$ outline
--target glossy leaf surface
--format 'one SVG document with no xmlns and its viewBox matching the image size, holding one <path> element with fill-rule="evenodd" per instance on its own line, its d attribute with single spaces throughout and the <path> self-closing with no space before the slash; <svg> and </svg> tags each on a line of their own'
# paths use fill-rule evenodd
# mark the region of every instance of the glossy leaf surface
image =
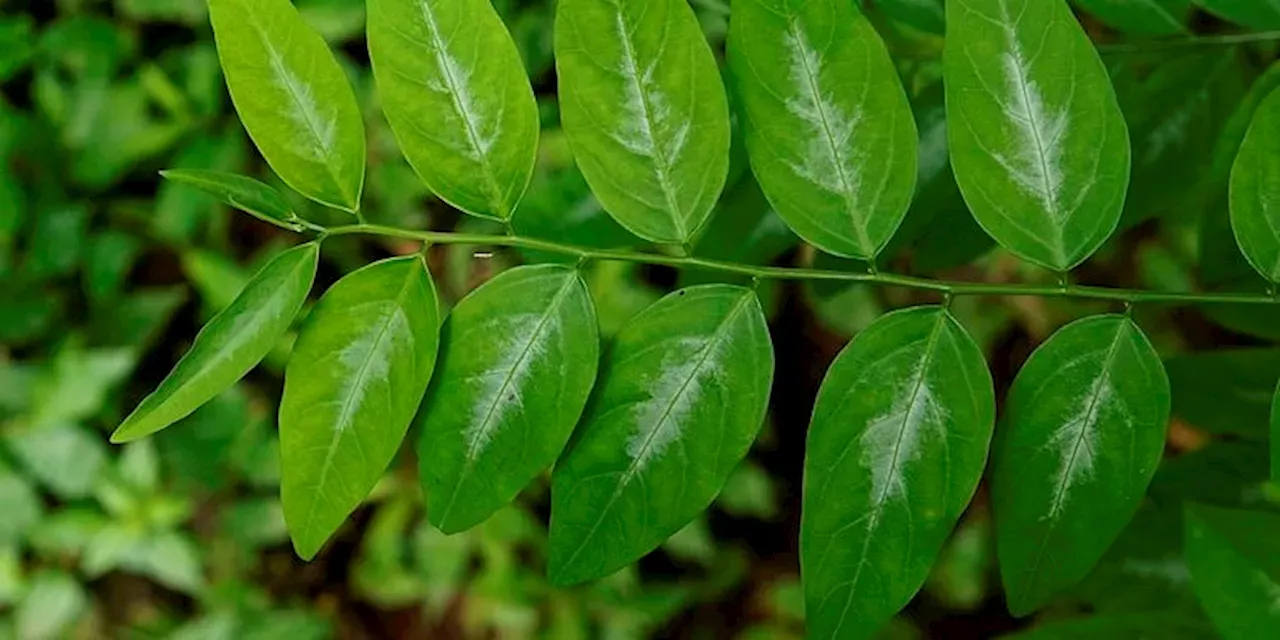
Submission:
<svg viewBox="0 0 1280 640">
<path fill-rule="evenodd" d="M 1073 0 L 1076 4 L 1109 26 L 1129 34 L 1141 36 L 1167 36 L 1187 33 L 1186 21 L 1190 10 L 1190 0 Z"/>
<path fill-rule="evenodd" d="M 359 207 L 365 171 L 365 138 L 360 110 L 347 77 L 320 35 L 303 21 L 289 0 L 209 0 L 210 15 L 227 84 L 241 121 L 274 171 L 293 189 L 322 204 L 354 212 Z"/>
<path fill-rule="evenodd" d="M 727 97 L 716 63 L 690 6 L 683 0 L 562 0 L 556 5 L 555 44 L 562 122 L 578 164 L 600 203 L 620 224 L 650 242 L 687 243 L 705 223 L 725 183 L 729 165 L 730 127 Z"/>
<path fill-rule="evenodd" d="M 309 560 L 372 489 L 396 453 L 428 386 L 437 353 L 439 326 L 436 292 L 421 257 L 413 256 L 380 261 L 347 275 L 327 292 L 307 318 L 286 370 L 284 393 L 280 408 L 281 488 L 285 518 L 298 555 Z"/>
<path fill-rule="evenodd" d="M 676 291 L 641 312 L 618 334 L 604 362 L 601 380 L 577 436 L 556 467 L 553 479 L 548 572 L 553 584 L 566 585 L 602 577 L 640 558 L 679 530 L 708 506 L 747 452 L 763 424 L 773 377 L 773 351 L 761 305 L 752 290 L 728 285 L 702 285 Z"/>
<path fill-rule="evenodd" d="M 513 499 L 535 476 L 556 461 L 578 421 L 595 380 L 599 356 L 599 338 L 594 308 L 586 286 L 574 268 L 556 265 L 521 267 L 505 272 L 467 296 L 453 311 L 444 328 L 439 369 L 422 414 L 418 453 L 420 472 L 430 502 L 428 513 L 433 524 L 448 534 L 474 526 Z"/>
<path fill-rule="evenodd" d="M 440 198 L 471 214 L 503 220 L 510 218 L 529 182 L 538 145 L 539 117 L 531 86 L 515 44 L 489 0 L 370 0 L 368 32 L 369 48 L 382 105 L 404 153 L 421 178 Z"/>
<path fill-rule="evenodd" d="M 1195 0 L 1196 3 L 1208 11 L 1222 18 L 1248 28 L 1257 30 L 1280 29 L 1280 4 L 1272 0 Z"/>
<path fill-rule="evenodd" d="M 1275 535 L 1280 529 L 1280 517 L 1272 513 L 1255 512 L 1191 505 L 1186 510 L 1185 553 L 1193 588 L 1209 617 L 1226 640 L 1249 640 L 1280 636 L 1280 608 L 1275 605 L 1280 590 L 1280 542 Z"/>
<path fill-rule="evenodd" d="M 1114 232 L 1122 212 L 1130 173 L 1130 149 L 1127 128 L 1108 77 L 1095 49 L 1063 0 L 948 0 L 948 32 L 944 60 L 951 157 L 957 181 L 968 205 L 981 226 L 1004 247 L 1030 262 L 1059 271 L 1071 269 L 1089 257 Z"/>
<path fill-rule="evenodd" d="M 161 176 L 170 181 L 189 186 L 214 196 L 227 205 L 246 212 L 268 223 L 299 232 L 305 228 L 298 223 L 298 217 L 283 195 L 268 185 L 249 177 L 216 171 L 181 169 L 161 171 Z"/>
<path fill-rule="evenodd" d="M 1274 91 L 1258 108 L 1237 156 L 1231 175 L 1230 192 L 1230 214 L 1235 237 L 1248 262 L 1265 278 L 1273 283 L 1280 282 L 1280 156 L 1277 152 L 1280 147 L 1280 91 Z"/>
<path fill-rule="evenodd" d="M 1007 400 L 1005 419 L 993 459 L 992 494 L 999 562 L 1011 613 L 1026 615 L 1087 575 L 1132 518 L 1162 456 L 1170 410 L 1169 382 L 1157 354 L 1140 329 L 1124 316 L 1111 315 L 1086 318 L 1062 328 L 1034 352 L 1015 379 Z"/>
<path fill-rule="evenodd" d="M 909 602 L 928 576 L 930 569 L 978 485 L 986 460 L 996 414 L 993 384 L 980 349 L 950 314 L 937 307 L 920 307 L 888 314 L 857 335 L 833 363 L 819 392 L 806 446 L 801 545 L 801 561 L 809 633 L 816 638 L 867 638 Z"/>
<path fill-rule="evenodd" d="M 823 250 L 841 257 L 874 259 L 898 228 L 911 201 L 916 181 L 918 146 L 914 117 L 896 70 L 877 32 L 852 2 L 841 0 L 812 0 L 800 4 L 786 0 L 735 0 L 733 8 L 729 49 L 734 82 L 746 115 L 746 139 L 752 167 L 770 202 L 798 235 Z"/>
<path fill-rule="evenodd" d="M 316 243 L 307 243 L 289 250 L 276 257 L 259 271 L 228 307 L 212 318 L 197 336 L 191 348 L 152 394 L 145 398 L 112 435 L 113 442 L 127 442 L 156 432 L 183 418 L 231 386 L 262 360 L 289 328 L 308 296 L 317 270 L 319 247 Z"/>
</svg>

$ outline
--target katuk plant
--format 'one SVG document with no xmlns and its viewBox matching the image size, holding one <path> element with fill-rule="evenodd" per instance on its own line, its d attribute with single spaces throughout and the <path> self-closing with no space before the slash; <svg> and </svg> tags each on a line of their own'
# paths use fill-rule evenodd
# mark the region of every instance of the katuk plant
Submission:
<svg viewBox="0 0 1280 640">
<path fill-rule="evenodd" d="M 821 252 L 870 264 L 866 273 L 748 264 L 695 258 L 684 251 L 706 231 L 730 169 L 731 105 L 717 61 L 685 0 L 559 0 L 554 28 L 561 122 L 581 171 L 604 209 L 627 230 L 664 251 L 601 250 L 528 237 L 390 228 L 365 223 L 361 213 L 366 148 L 362 118 L 352 88 L 329 49 L 286 0 L 208 0 L 226 83 L 244 126 L 275 173 L 300 195 L 355 216 L 351 224 L 328 228 L 299 217 L 282 194 L 250 178 L 200 171 L 165 172 L 270 223 L 315 238 L 278 255 L 204 329 L 176 368 L 112 435 L 117 443 L 144 437 L 177 422 L 250 371 L 287 331 L 310 294 L 324 241 L 338 235 L 370 234 L 422 241 L 424 253 L 378 261 L 347 275 L 326 291 L 304 322 L 287 368 L 280 417 L 283 510 L 297 554 L 309 560 L 369 493 L 392 461 L 416 416 L 420 472 L 432 524 L 449 534 L 483 522 L 549 466 L 552 472 L 549 576 L 559 586 L 601 578 L 649 553 L 707 507 L 752 445 L 766 417 L 775 355 L 756 288 L 716 283 L 677 290 L 640 313 L 602 350 L 592 299 L 579 272 L 590 261 L 622 260 L 772 279 L 833 280 L 933 290 L 944 303 L 890 312 L 856 337 L 834 361 L 818 395 L 807 442 L 800 549 L 810 634 L 816 637 L 865 637 L 902 609 L 917 592 L 985 473 L 989 473 L 1000 567 L 1011 612 L 1027 615 L 1086 576 L 1133 516 L 1160 459 L 1170 412 L 1170 386 L 1161 360 L 1128 309 L 1137 304 L 1273 304 L 1272 294 L 1169 293 L 1077 286 L 1068 275 L 1117 231 L 1130 181 L 1130 135 L 1100 56 L 1063 0 L 947 0 L 944 74 L 951 163 L 966 203 L 981 228 L 1013 255 L 1062 275 L 1053 286 L 948 282 L 888 273 L 874 268 L 912 204 L 917 179 L 918 133 L 906 92 L 883 41 L 851 0 L 733 0 L 726 69 L 755 179 L 789 229 Z M 533 172 L 539 137 L 538 106 L 513 41 L 487 0 L 368 0 L 368 45 L 382 107 L 410 164 L 435 195 L 462 212 L 510 225 Z M 978 294 L 1064 296 L 1112 301 L 1121 313 L 1087 317 L 1060 329 L 1031 356 L 1009 391 L 999 445 L 990 451 L 997 410 L 993 383 L 982 353 L 946 304 L 954 297 Z M 1262 104 L 1237 158 L 1231 182 L 1231 220 L 1244 256 L 1271 283 L 1280 277 L 1280 93 Z M 424 255 L 433 243 L 517 247 L 567 255 L 568 263 L 530 264 L 505 271 L 463 299 L 444 320 Z"/>
</svg>

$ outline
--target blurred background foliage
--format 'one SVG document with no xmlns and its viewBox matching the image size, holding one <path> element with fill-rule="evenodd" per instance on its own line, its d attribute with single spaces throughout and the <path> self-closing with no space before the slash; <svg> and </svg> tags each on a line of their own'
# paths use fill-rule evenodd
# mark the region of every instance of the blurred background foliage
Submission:
<svg viewBox="0 0 1280 640">
<path fill-rule="evenodd" d="M 329 548 L 312 564 L 300 563 L 289 550 L 279 502 L 275 412 L 287 344 L 240 385 L 160 436 L 121 448 L 107 445 L 106 433 L 175 362 L 203 322 L 232 299 L 257 265 L 295 239 L 183 187 L 159 182 L 158 169 L 181 167 L 248 173 L 275 182 L 229 108 L 202 0 L 0 0 L 0 638 L 594 638 L 676 637 L 800 638 L 804 621 L 796 558 L 804 434 L 818 381 L 849 336 L 888 309 L 926 300 L 919 293 L 848 286 L 773 285 L 768 289 L 779 368 L 769 424 L 756 449 L 709 511 L 639 564 L 589 587 L 555 591 L 543 579 L 548 501 L 545 478 L 485 525 L 448 538 L 428 526 L 408 452 Z M 1139 312 L 1166 359 L 1176 402 L 1168 454 L 1139 517 L 1085 586 L 1030 624 L 1008 618 L 997 591 L 986 497 L 981 491 L 921 595 L 883 637 L 1102 637 L 1080 614 L 1167 621 L 1171 637 L 1213 636 L 1189 588 L 1178 523 L 1184 500 L 1277 510 L 1277 492 L 1266 484 L 1265 429 L 1272 389 L 1280 373 L 1280 311 L 1223 307 Z M 1186 47 L 1146 43 L 1082 14 L 1112 73 L 1135 141 L 1134 176 L 1123 232 L 1078 273 L 1086 283 L 1169 290 L 1263 288 L 1235 249 L 1226 218 L 1226 175 L 1253 108 L 1280 80 L 1274 44 Z M 942 17 L 934 0 L 881 0 L 863 3 L 894 52 L 916 108 L 923 143 L 919 195 L 887 261 L 895 271 L 968 280 L 1054 282 L 1054 277 L 995 249 L 966 212 L 948 167 L 940 75 Z M 553 1 L 495 0 L 523 55 L 539 96 L 544 130 L 536 177 L 514 223 L 521 234 L 607 248 L 634 243 L 593 201 L 559 130 L 551 49 Z M 376 104 L 363 41 L 363 0 L 295 0 L 304 15 L 337 48 L 362 100 L 371 142 L 365 207 L 371 222 L 414 228 L 484 228 L 431 198 L 399 153 Z M 790 259 L 836 269 L 864 268 L 804 250 L 767 205 L 738 148 L 720 212 L 696 253 L 755 264 Z M 1106 307 L 1057 299 L 965 299 L 955 310 L 985 349 L 1002 393 L 1031 349 L 1065 321 Z M 600 262 L 588 276 L 606 337 L 670 287 L 713 279 L 712 275 Z M 510 263 L 555 258 L 442 246 L 430 255 L 446 301 L 454 301 Z M 416 246 L 337 237 L 327 244 L 321 285 L 378 256 L 416 250 Z M 721 52 L 729 13 L 725 0 L 691 0 L 709 40 Z M 1239 29 L 1196 11 L 1190 25 L 1202 35 Z M 333 222 L 341 216 L 297 198 L 293 205 L 314 221 Z"/>
</svg>

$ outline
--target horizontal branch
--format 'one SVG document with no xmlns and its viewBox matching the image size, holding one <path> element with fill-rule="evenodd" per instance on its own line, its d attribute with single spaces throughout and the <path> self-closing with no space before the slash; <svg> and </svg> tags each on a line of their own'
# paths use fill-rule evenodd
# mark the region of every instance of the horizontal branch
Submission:
<svg viewBox="0 0 1280 640">
<path fill-rule="evenodd" d="M 685 257 L 646 252 L 594 249 L 528 237 L 471 233 L 416 231 L 376 225 L 358 224 L 318 230 L 322 237 L 349 235 L 370 235 L 406 239 L 441 245 L 467 245 L 514 248 L 543 251 L 576 257 L 583 261 L 614 261 L 665 266 L 680 269 L 700 269 L 744 276 L 762 280 L 832 281 L 932 291 L 945 296 L 996 296 L 1011 297 L 1026 296 L 1086 299 L 1127 303 L 1183 305 L 1202 304 L 1279 304 L 1280 297 L 1265 294 L 1157 292 L 1093 286 L 1002 284 L 947 281 L 887 273 L 856 272 L 790 267 L 758 266 L 694 257 Z"/>
</svg>

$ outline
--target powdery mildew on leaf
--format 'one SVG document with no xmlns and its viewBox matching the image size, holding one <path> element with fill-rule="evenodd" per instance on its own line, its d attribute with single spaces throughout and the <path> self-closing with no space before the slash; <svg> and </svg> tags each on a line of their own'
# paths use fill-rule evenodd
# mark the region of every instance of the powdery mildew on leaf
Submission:
<svg viewBox="0 0 1280 640">
<path fill-rule="evenodd" d="M 907 499 L 907 484 L 901 474 L 902 467 L 908 462 L 918 458 L 918 447 L 930 425 L 943 425 L 948 418 L 948 410 L 934 399 L 932 390 L 926 380 L 925 357 L 915 374 L 916 382 L 903 390 L 887 413 L 872 420 L 862 438 L 865 447 L 862 452 L 861 463 L 870 471 L 872 503 L 878 514 L 886 503 Z M 868 529 L 874 529 L 879 518 L 874 514 L 868 523 Z M 887 451 L 892 453 L 887 456 L 883 453 Z"/>
</svg>

